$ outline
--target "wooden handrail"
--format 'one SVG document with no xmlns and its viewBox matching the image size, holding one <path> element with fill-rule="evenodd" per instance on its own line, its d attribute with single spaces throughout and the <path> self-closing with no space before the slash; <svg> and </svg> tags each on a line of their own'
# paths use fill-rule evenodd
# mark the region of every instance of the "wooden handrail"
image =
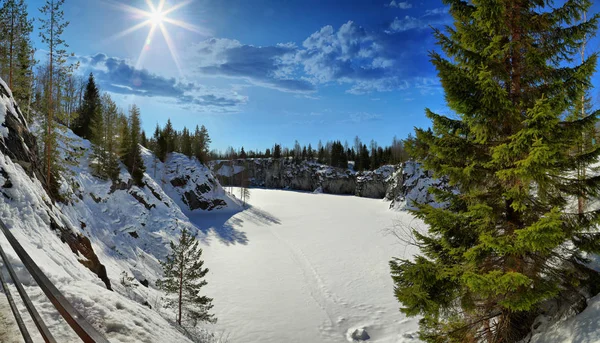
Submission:
<svg viewBox="0 0 600 343">
<path fill-rule="evenodd" d="M 56 288 L 35 263 L 12 234 L 0 218 L 0 229 L 4 234 L 21 261 L 42 290 L 60 314 L 83 341 L 87 343 L 109 343 L 109 341 L 98 331 L 89 324 L 85 319 L 68 301 L 60 291 Z M 15 279 L 15 285 L 20 284 Z"/>
<path fill-rule="evenodd" d="M 0 270 L 0 285 L 6 297 L 19 329 L 25 342 L 26 343 L 33 343 L 30 335 L 24 323 L 6 282 L 3 275 L 1 268 Z M 4 258 L 4 254 L 0 246 L 0 256 L 3 261 L 4 265 L 9 264 L 8 260 Z"/>
</svg>

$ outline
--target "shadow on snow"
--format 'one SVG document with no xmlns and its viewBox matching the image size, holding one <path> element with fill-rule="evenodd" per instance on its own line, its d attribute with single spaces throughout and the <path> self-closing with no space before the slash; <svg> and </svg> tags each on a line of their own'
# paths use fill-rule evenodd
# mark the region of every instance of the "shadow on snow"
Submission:
<svg viewBox="0 0 600 343">
<path fill-rule="evenodd" d="M 249 241 L 246 232 L 242 231 L 245 221 L 260 225 L 280 225 L 281 221 L 276 217 L 269 213 L 248 204 L 246 208 L 240 211 L 233 211 L 196 214 L 189 216 L 190 220 L 200 230 L 207 236 L 203 240 L 204 243 L 209 244 L 209 233 L 213 232 L 215 236 L 222 243 L 226 245 L 231 245 L 238 244 L 247 245 Z"/>
</svg>

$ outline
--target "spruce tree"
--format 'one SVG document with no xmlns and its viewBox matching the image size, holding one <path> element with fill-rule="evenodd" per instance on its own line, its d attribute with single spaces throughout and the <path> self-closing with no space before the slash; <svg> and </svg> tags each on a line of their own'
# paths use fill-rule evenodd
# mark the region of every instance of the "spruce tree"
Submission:
<svg viewBox="0 0 600 343">
<path fill-rule="evenodd" d="M 282 157 L 281 146 L 280 144 L 276 144 L 274 145 L 273 154 L 273 158 L 276 159 L 280 159 Z"/>
<path fill-rule="evenodd" d="M 148 148 L 149 147 L 148 140 L 146 134 L 144 130 L 142 130 L 141 133 L 140 139 L 140 143 L 144 148 Z"/>
<path fill-rule="evenodd" d="M 92 126 L 93 160 L 93 166 L 96 174 L 100 177 L 116 181 L 118 177 L 119 173 L 118 143 L 117 138 L 119 115 L 119 109 L 115 103 L 107 93 L 102 96 L 102 104 L 101 115 L 97 116 Z"/>
<path fill-rule="evenodd" d="M 534 318 L 541 312 L 543 302 L 564 296 L 595 293 L 598 280 L 597 274 L 586 266 L 585 253 L 600 251 L 599 235 L 595 228 L 600 215 L 598 210 L 580 214 L 569 210 L 569 202 L 582 194 L 588 197 L 598 195 L 600 178 L 587 176 L 580 178 L 574 173 L 580 163 L 594 161 L 600 152 L 597 147 L 581 153 L 571 149 L 583 133 L 595 125 L 597 111 L 583 117 L 571 119 L 567 115 L 589 84 L 596 66 L 597 57 L 594 53 L 578 65 L 572 59 L 583 38 L 595 32 L 598 16 L 581 22 L 581 14 L 592 5 L 588 0 L 567 1 L 556 7 L 552 1 L 509 0 L 495 1 L 471 1 L 447 0 L 455 24 L 446 33 L 436 30 L 435 35 L 445 55 L 432 51 L 431 58 L 443 86 L 448 107 L 457 114 L 451 118 L 425 110 L 433 129 L 418 129 L 410 147 L 414 157 L 437 177 L 445 176 L 458 192 L 432 190 L 444 207 L 418 204 L 414 214 L 428 225 L 428 232 L 413 232 L 421 251 L 413 260 L 395 259 L 390 262 L 396 297 L 402 304 L 401 310 L 409 316 L 421 315 L 420 338 L 429 342 L 517 342 L 529 332 Z"/>
<path fill-rule="evenodd" d="M 92 134 L 91 129 L 92 124 L 100 114 L 101 106 L 100 92 L 96 85 L 94 77 L 90 72 L 83 96 L 83 101 L 79 116 L 73 127 L 73 132 L 84 139 L 91 139 Z"/>
<path fill-rule="evenodd" d="M 130 134 L 130 125 L 128 117 L 120 112 L 117 120 L 118 138 L 118 153 L 121 160 L 128 168 L 130 164 L 131 160 L 131 152 L 132 142 Z"/>
<path fill-rule="evenodd" d="M 141 154 L 141 150 L 140 146 L 141 142 L 140 134 L 141 128 L 140 110 L 136 105 L 132 105 L 129 112 L 128 138 L 127 143 L 128 145 L 123 156 L 123 161 L 132 177 L 134 184 L 140 187 L 144 185 L 143 178 L 145 170 L 145 166 Z"/>
<path fill-rule="evenodd" d="M 171 252 L 161 264 L 163 268 L 163 279 L 157 281 L 157 286 L 171 296 L 168 298 L 167 307 L 175 307 L 177 312 L 176 321 L 179 325 L 190 324 L 195 327 L 198 322 L 205 322 L 216 323 L 216 317 L 208 312 L 213 308 L 212 299 L 200 294 L 201 288 L 208 283 L 204 279 L 209 270 L 203 267 L 204 263 L 202 259 L 202 251 L 197 240 L 187 229 L 183 229 L 180 237 L 178 243 L 170 242 Z M 185 323 L 183 319 L 184 313 L 189 322 Z"/>
<path fill-rule="evenodd" d="M 369 155 L 369 152 L 366 146 L 366 145 L 363 144 L 360 150 L 359 158 L 360 162 L 359 166 L 359 170 L 369 170 L 371 166 L 370 163 L 371 163 Z"/>
<path fill-rule="evenodd" d="M 176 134 L 175 130 L 174 130 L 171 122 L 169 118 L 162 132 L 162 137 L 164 137 L 166 151 L 165 149 L 166 154 L 173 152 L 176 150 L 175 144 L 176 142 Z"/>
<path fill-rule="evenodd" d="M 33 58 L 33 49 L 30 36 L 33 29 L 33 20 L 28 17 L 27 6 L 24 0 L 5 0 L 0 8 L 0 75 L 7 81 L 15 99 L 20 106 L 22 111 L 25 111 L 28 102 L 32 95 L 32 91 L 33 73 L 32 68 L 35 61 Z"/>
<path fill-rule="evenodd" d="M 312 147 L 310 143 L 309 143 L 307 151 L 307 158 L 310 162 L 311 161 L 314 159 L 314 152 Z"/>
<path fill-rule="evenodd" d="M 207 129 L 204 125 L 202 125 L 200 131 L 201 154 L 201 158 L 200 161 L 205 164 L 208 160 L 211 140 Z"/>
<path fill-rule="evenodd" d="M 181 153 L 191 158 L 193 155 L 192 143 L 191 138 L 189 131 L 185 126 L 184 128 L 181 135 Z"/>
</svg>

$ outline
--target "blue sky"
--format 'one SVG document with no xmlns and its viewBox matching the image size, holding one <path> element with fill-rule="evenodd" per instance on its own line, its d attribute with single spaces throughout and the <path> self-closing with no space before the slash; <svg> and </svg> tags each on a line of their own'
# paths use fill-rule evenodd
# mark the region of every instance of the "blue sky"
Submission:
<svg viewBox="0 0 600 343">
<path fill-rule="evenodd" d="M 365 143 L 373 139 L 383 145 L 389 144 L 394 136 L 405 138 L 415 126 L 426 127 L 429 123 L 424 114 L 425 107 L 445 114 L 443 94 L 427 55 L 430 50 L 436 49 L 429 25 L 439 27 L 452 22 L 442 1 L 405 1 L 256 0 L 236 1 L 216 0 L 166 0 L 164 10 L 181 5 L 166 17 L 184 23 L 183 27 L 164 21 L 174 54 L 160 30 L 156 30 L 151 41 L 146 45 L 150 24 L 126 35 L 119 34 L 144 21 L 143 17 L 123 5 L 150 11 L 146 0 L 66 0 L 64 9 L 69 25 L 63 36 L 81 64 L 79 73 L 94 72 L 102 90 L 109 91 L 123 108 L 134 102 L 142 109 L 143 128 L 151 134 L 157 122 L 162 126 L 169 117 L 177 129 L 203 124 L 208 128 L 214 148 L 223 150 L 229 146 L 263 150 L 278 142 L 291 147 L 296 139 L 302 144 L 331 140 L 352 141 L 357 134 Z M 30 13 L 36 16 L 43 0 L 29 0 Z M 598 44 L 594 42 L 589 49 L 596 51 Z M 159 0 L 147 0 L 158 6 Z"/>
</svg>

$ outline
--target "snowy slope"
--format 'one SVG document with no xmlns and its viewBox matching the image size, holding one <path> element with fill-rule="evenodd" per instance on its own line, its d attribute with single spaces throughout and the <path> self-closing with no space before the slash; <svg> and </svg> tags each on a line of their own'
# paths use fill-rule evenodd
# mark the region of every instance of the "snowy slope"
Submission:
<svg viewBox="0 0 600 343">
<path fill-rule="evenodd" d="M 416 334 L 418 318 L 406 318 L 399 310 L 399 305 L 394 297 L 388 262 L 393 256 L 410 257 L 414 252 L 414 247 L 407 247 L 391 234 L 389 230 L 423 226 L 421 222 L 405 212 L 390 211 L 385 201 L 356 197 L 275 190 L 251 189 L 250 208 L 234 215 L 208 214 L 206 218 L 213 217 L 215 231 L 208 236 L 208 246 L 204 247 L 207 265 L 212 269 L 207 292 L 214 295 L 215 310 L 220 319 L 217 327 L 227 333 L 231 342 L 253 342 L 270 343 L 293 342 L 350 342 L 348 335 L 356 329 L 365 328 L 370 336 L 369 342 L 417 343 Z M 221 236 L 219 227 L 228 229 L 232 238 L 228 241 Z"/>
<path fill-rule="evenodd" d="M 94 327 L 104 333 L 111 342 L 189 342 L 166 318 L 174 319 L 174 315 L 161 307 L 163 293 L 155 289 L 154 283 L 161 274 L 159 262 L 168 251 L 168 243 L 177 238 L 182 228 L 198 231 L 200 240 L 205 236 L 154 179 L 146 173 L 143 187 L 131 186 L 129 173 L 123 168 L 120 176 L 121 182 L 115 185 L 94 177 L 89 167 L 90 143 L 67 132 L 67 137 L 73 140 L 67 148 L 84 154 L 77 165 L 64 164 L 66 170 L 62 176 L 62 191 L 70 195 L 66 204 L 53 203 L 40 182 L 27 168 L 31 168 L 35 161 L 17 161 L 8 156 L 4 147 L 0 152 L 0 217 L 42 270 Z M 77 342 L 76 336 L 57 313 L 19 261 L 3 235 L 0 235 L 0 244 L 6 251 L 28 293 L 58 342 Z M 12 116 L 23 123 L 5 84 L 0 82 L 0 119 L 4 119 L 2 147 L 22 144 L 25 151 L 35 150 L 35 146 L 29 146 L 15 139 L 15 134 L 28 135 L 26 126 L 6 126 Z M 236 202 L 228 198 L 217 183 L 207 198 L 220 193 L 227 206 Z M 120 281 L 123 272 L 138 279 L 126 288 Z M 32 332 L 36 331 L 28 315 L 23 317 Z M 109 281 L 99 279 L 104 269 Z M 84 255 L 88 243 L 93 252 Z M 73 247 L 84 248 L 74 254 Z M 142 282 L 149 282 L 149 287 L 143 287 Z M 108 281 L 113 291 L 108 290 Z M 6 307 L 2 305 L 3 316 Z"/>
</svg>

